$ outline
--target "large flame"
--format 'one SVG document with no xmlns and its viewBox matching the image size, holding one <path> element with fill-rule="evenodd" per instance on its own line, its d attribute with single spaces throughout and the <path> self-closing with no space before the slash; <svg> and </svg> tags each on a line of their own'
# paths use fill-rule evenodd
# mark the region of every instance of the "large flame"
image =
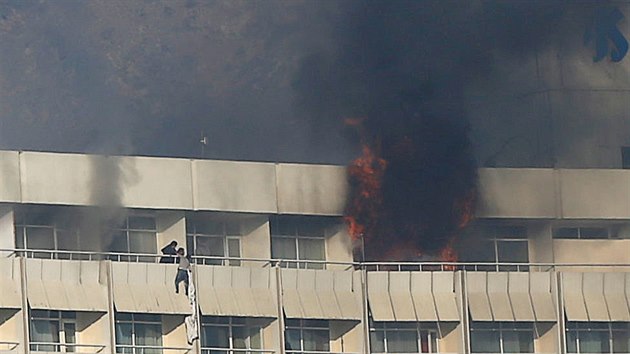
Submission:
<svg viewBox="0 0 630 354">
<path fill-rule="evenodd" d="M 347 119 L 346 124 L 356 127 L 361 135 L 362 155 L 353 161 L 348 168 L 350 187 L 350 194 L 344 218 L 348 226 L 349 234 L 358 247 L 363 247 L 368 259 L 375 260 L 407 261 L 412 260 L 438 260 L 448 262 L 457 262 L 457 254 L 453 246 L 453 242 L 456 232 L 450 236 L 444 247 L 436 254 L 425 254 L 414 238 L 423 237 L 424 228 L 415 220 L 411 220 L 404 225 L 399 225 L 398 229 L 403 230 L 407 235 L 394 235 L 389 223 L 388 210 L 384 210 L 384 199 L 383 180 L 388 168 L 388 162 L 381 154 L 380 138 L 375 138 L 370 141 L 365 135 L 361 119 Z M 474 216 L 475 191 L 471 190 L 461 198 L 454 200 L 452 208 L 453 222 L 456 226 L 457 231 L 466 226 Z M 405 135 L 391 149 L 398 156 L 411 153 L 414 147 L 413 141 Z"/>
</svg>

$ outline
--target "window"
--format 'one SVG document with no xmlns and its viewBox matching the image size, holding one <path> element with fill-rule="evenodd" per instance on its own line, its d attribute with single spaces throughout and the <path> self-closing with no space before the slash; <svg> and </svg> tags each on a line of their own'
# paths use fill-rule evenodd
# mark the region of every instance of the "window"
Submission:
<svg viewBox="0 0 630 354">
<path fill-rule="evenodd" d="M 437 353 L 437 330 L 436 325 L 432 324 L 393 322 L 372 322 L 370 328 L 370 344 L 372 353 Z"/>
<path fill-rule="evenodd" d="M 121 226 L 113 231 L 113 238 L 110 247 L 111 252 L 124 253 L 157 254 L 157 233 L 155 219 L 153 216 L 127 216 Z M 158 261 L 156 257 L 145 256 L 131 258 L 129 257 L 113 257 L 114 260 L 136 260 L 146 262 L 153 262 Z"/>
<path fill-rule="evenodd" d="M 630 353 L 630 323 L 624 322 L 615 322 L 611 323 L 599 322 L 568 322 L 566 328 L 566 344 L 568 353 Z"/>
<path fill-rule="evenodd" d="M 285 342 L 285 349 L 287 353 L 319 351 L 327 352 L 330 351 L 330 331 L 328 321 L 324 320 L 286 319 Z"/>
<path fill-rule="evenodd" d="M 133 354 L 162 354 L 162 328 L 160 315 L 144 314 L 116 313 L 116 353 Z"/>
<path fill-rule="evenodd" d="M 525 263 L 529 262 L 527 231 L 526 227 L 518 226 L 484 225 L 478 225 L 477 232 L 481 238 L 472 248 L 473 250 L 464 256 L 466 261 L 488 263 L 494 263 L 497 265 L 482 265 L 468 266 L 465 268 L 469 270 L 492 271 L 528 271 L 528 265 L 520 265 L 517 263 Z"/>
<path fill-rule="evenodd" d="M 75 352 L 75 347 L 71 345 L 76 343 L 76 313 L 67 311 L 30 310 L 30 351 L 61 352 Z"/>
<path fill-rule="evenodd" d="M 240 225 L 237 223 L 231 223 L 219 221 L 192 219 L 187 219 L 186 224 L 188 253 L 198 256 L 241 258 L 240 242 L 241 236 Z M 206 264 L 225 265 L 225 260 L 219 259 L 198 259 L 196 263 Z M 235 260 L 229 260 L 227 264 L 233 266 L 239 266 L 241 261 Z"/>
<path fill-rule="evenodd" d="M 262 326 L 260 320 L 237 317 L 218 317 L 204 316 L 202 319 L 201 344 L 202 348 L 202 354 L 226 354 L 253 353 L 247 349 L 251 349 L 255 351 L 262 349 L 262 335 L 261 337 Z M 239 351 L 231 351 L 228 349 L 236 349 Z"/>
<path fill-rule="evenodd" d="M 272 238 L 272 258 L 276 259 L 312 261 L 325 261 L 325 244 L 326 222 L 320 218 L 294 217 L 277 217 L 271 219 L 270 225 Z M 324 269 L 324 263 L 294 262 L 285 262 L 280 265 L 291 268 L 318 269 Z"/>
<path fill-rule="evenodd" d="M 470 336 L 472 353 L 534 353 L 534 332 L 533 323 L 503 322 L 471 322 Z"/>
<path fill-rule="evenodd" d="M 15 240 L 16 248 L 21 249 L 44 250 L 60 250 L 70 251 L 79 249 L 79 240 L 77 228 L 53 218 L 54 212 L 50 210 L 38 210 L 30 212 L 17 212 L 15 215 Z M 34 252 L 26 254 L 35 258 L 59 258 L 64 259 L 69 258 L 70 254 L 62 254 L 47 252 Z"/>
<path fill-rule="evenodd" d="M 614 231 L 609 228 L 605 227 L 564 227 L 560 228 L 553 229 L 553 238 L 558 239 L 608 239 L 617 237 Z"/>
</svg>

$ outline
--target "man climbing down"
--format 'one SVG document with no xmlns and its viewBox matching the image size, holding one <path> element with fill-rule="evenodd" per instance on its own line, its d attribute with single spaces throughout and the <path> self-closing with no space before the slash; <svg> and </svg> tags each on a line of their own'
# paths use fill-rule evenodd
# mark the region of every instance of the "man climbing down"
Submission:
<svg viewBox="0 0 630 354">
<path fill-rule="evenodd" d="M 179 262 L 177 274 L 175 280 L 175 292 L 179 294 L 179 285 L 183 280 L 185 287 L 185 293 L 188 297 L 189 279 L 188 272 L 190 268 L 190 261 L 189 256 L 185 256 L 184 248 L 178 248 L 177 253 Z"/>
</svg>

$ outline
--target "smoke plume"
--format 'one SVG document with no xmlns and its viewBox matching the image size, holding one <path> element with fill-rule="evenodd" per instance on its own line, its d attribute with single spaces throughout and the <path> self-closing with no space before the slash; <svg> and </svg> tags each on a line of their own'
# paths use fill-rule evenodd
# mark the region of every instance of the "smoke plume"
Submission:
<svg viewBox="0 0 630 354">
<path fill-rule="evenodd" d="M 497 57 L 511 57 L 515 60 L 525 60 L 548 46 L 568 46 L 567 34 L 582 35 L 574 26 L 585 24 L 594 4 L 565 1 L 361 1 L 344 3 L 342 20 L 336 30 L 334 45 L 316 50 L 306 57 L 294 82 L 299 107 L 311 116 L 315 127 L 339 128 L 344 118 L 361 118 L 360 139 L 365 154 L 352 164 L 350 170 L 351 189 L 347 211 L 352 235 L 365 240 L 367 256 L 373 259 L 392 258 L 408 258 L 420 254 L 436 254 L 447 248 L 459 229 L 464 226 L 472 215 L 476 188 L 476 165 L 468 135 L 469 123 L 466 111 L 466 90 L 471 84 L 491 78 Z"/>
</svg>

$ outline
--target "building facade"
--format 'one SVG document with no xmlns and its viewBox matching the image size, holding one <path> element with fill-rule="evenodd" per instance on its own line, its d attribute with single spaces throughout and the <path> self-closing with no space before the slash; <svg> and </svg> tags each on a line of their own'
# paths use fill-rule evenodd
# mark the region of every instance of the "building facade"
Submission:
<svg viewBox="0 0 630 354">
<path fill-rule="evenodd" d="M 4 151 L 0 153 L 0 353 L 82 352 L 91 353 L 279 353 L 630 353 L 630 170 L 592 170 L 480 168 L 479 203 L 476 221 L 458 241 L 460 264 L 421 263 L 357 263 L 353 258 L 352 243 L 341 219 L 347 188 L 344 166 L 286 164 Z M 198 340 L 188 345 L 184 318 L 192 313 L 186 295 L 175 293 L 176 264 L 160 262 L 159 250 L 173 240 L 193 254 L 193 280 L 197 290 Z"/>
</svg>

